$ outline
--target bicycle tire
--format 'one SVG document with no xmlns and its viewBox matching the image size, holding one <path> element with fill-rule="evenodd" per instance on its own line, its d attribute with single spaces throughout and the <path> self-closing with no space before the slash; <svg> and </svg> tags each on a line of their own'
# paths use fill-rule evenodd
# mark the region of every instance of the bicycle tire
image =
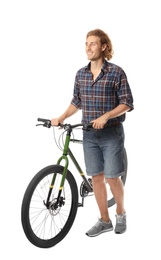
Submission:
<svg viewBox="0 0 161 260">
<path fill-rule="evenodd" d="M 124 186 L 126 181 L 127 176 L 128 162 L 127 153 L 125 147 L 124 149 L 124 156 L 123 154 L 124 162 L 124 175 L 123 175 L 120 177 L 123 183 Z M 107 201 L 108 208 L 113 206 L 115 204 L 115 200 L 114 197 L 110 199 Z"/>
<path fill-rule="evenodd" d="M 57 195 L 59 190 L 60 180 L 61 179 L 64 167 L 59 165 L 51 165 L 44 168 L 37 173 L 30 182 L 26 190 L 22 201 L 21 212 L 21 220 L 23 229 L 26 236 L 31 243 L 36 246 L 42 248 L 47 248 L 55 246 L 58 243 L 66 236 L 72 226 L 76 216 L 78 207 L 78 190 L 76 182 L 71 172 L 68 169 L 63 189 L 62 191 L 65 198 L 64 203 L 66 204 L 53 211 L 45 206 L 44 201 L 46 201 L 46 197 L 51 183 L 51 179 L 54 173 L 58 173 L 56 179 L 59 180 L 59 185 L 57 182 L 54 186 L 51 196 L 54 202 L 54 194 Z"/>
</svg>

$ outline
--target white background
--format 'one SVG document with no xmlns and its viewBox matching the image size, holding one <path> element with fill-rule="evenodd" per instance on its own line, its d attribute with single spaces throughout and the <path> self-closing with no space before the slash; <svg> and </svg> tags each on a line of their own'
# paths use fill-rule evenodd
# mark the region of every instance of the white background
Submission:
<svg viewBox="0 0 161 260">
<path fill-rule="evenodd" d="M 161 44 L 160 31 L 160 13 L 159 0 L 140 0 L 136 1 L 120 0 L 97 0 L 76 1 L 72 0 L 52 1 L 31 0 L 25 1 L 13 1 L 1 0 L 0 5 L 0 87 L 1 91 L 0 114 L 1 133 L 0 138 L 1 166 L 0 197 L 0 213 L 1 259 L 43 259 L 47 258 L 94 259 L 104 258 L 109 259 L 154 259 L 161 259 L 160 248 L 160 189 L 160 107 L 160 48 Z M 78 69 L 88 63 L 85 53 L 85 38 L 88 31 L 96 28 L 100 28 L 106 31 L 112 40 L 115 54 L 111 61 L 121 66 L 126 72 L 134 97 L 135 110 L 127 114 L 127 118 L 125 123 L 126 145 L 129 160 L 128 177 L 125 190 L 125 200 L 128 219 L 128 231 L 122 235 L 117 235 L 112 232 L 93 238 L 86 237 L 85 233 L 97 220 L 99 213 L 93 197 L 86 199 L 84 207 L 79 209 L 73 226 L 66 238 L 54 247 L 49 249 L 41 249 L 34 246 L 26 239 L 21 226 L 21 203 L 26 186 L 36 172 L 47 165 L 56 163 L 60 152 L 55 145 L 51 129 L 39 128 L 34 126 L 38 117 L 51 118 L 59 116 L 69 104 L 72 97 L 75 74 Z M 66 122 L 79 123 L 81 119 L 81 111 Z M 75 150 L 83 165 L 83 159 L 80 145 Z M 110 211 L 111 218 L 115 225 L 115 205 Z M 70 170 L 76 173 L 71 163 Z M 77 131 L 75 135 L 81 135 L 81 131 Z"/>
</svg>

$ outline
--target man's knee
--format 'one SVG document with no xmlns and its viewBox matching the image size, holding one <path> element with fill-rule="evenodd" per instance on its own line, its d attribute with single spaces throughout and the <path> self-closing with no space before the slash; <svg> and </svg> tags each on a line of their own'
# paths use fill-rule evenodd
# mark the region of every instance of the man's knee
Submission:
<svg viewBox="0 0 161 260">
<path fill-rule="evenodd" d="M 92 181 L 95 183 L 104 182 L 104 173 L 101 173 L 92 177 Z"/>
</svg>

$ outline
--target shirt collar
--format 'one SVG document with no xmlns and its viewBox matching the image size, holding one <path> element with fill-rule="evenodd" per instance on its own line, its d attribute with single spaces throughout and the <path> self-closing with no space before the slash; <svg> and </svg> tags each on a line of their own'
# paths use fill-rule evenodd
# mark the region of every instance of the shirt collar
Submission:
<svg viewBox="0 0 161 260">
<path fill-rule="evenodd" d="M 109 64 L 107 60 L 105 58 L 104 61 L 101 71 L 102 70 L 104 73 L 108 71 L 108 64 Z M 91 63 L 90 61 L 85 67 L 85 71 L 86 70 L 90 71 L 90 67 Z"/>
</svg>

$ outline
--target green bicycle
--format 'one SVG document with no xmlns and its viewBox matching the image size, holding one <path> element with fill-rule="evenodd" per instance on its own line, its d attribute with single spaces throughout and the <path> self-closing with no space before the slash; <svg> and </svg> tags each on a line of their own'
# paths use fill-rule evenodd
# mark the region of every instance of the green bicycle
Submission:
<svg viewBox="0 0 161 260">
<path fill-rule="evenodd" d="M 69 147 L 71 142 L 78 143 L 82 143 L 82 140 L 72 139 L 72 133 L 74 128 L 81 127 L 83 131 L 90 131 L 91 125 L 75 124 L 76 125 L 65 124 L 61 124 L 60 127 L 65 130 L 63 134 L 66 133 L 63 149 L 62 156 L 58 159 L 57 164 L 48 166 L 39 171 L 32 179 L 28 185 L 23 197 L 21 209 L 21 221 L 24 232 L 28 240 L 34 245 L 41 248 L 48 248 L 54 246 L 62 240 L 68 233 L 72 226 L 76 216 L 78 207 L 84 206 L 84 198 L 93 194 L 92 182 L 91 178 L 87 178 Z M 76 168 L 82 179 L 79 192 L 80 192 L 81 202 L 79 200 L 78 186 L 73 174 L 68 170 L 69 162 L 68 156 L 72 160 Z M 125 186 L 127 174 L 127 157 L 126 150 L 124 150 L 125 174 L 120 178 Z M 108 199 L 107 203 L 108 207 L 114 206 L 115 201 L 112 195 L 110 195 L 110 190 L 108 184 L 107 185 Z M 50 129 L 51 126 L 51 120 L 39 118 L 37 120 L 42 123 L 39 124 Z M 60 165 L 63 160 L 64 162 L 64 166 Z"/>
</svg>

